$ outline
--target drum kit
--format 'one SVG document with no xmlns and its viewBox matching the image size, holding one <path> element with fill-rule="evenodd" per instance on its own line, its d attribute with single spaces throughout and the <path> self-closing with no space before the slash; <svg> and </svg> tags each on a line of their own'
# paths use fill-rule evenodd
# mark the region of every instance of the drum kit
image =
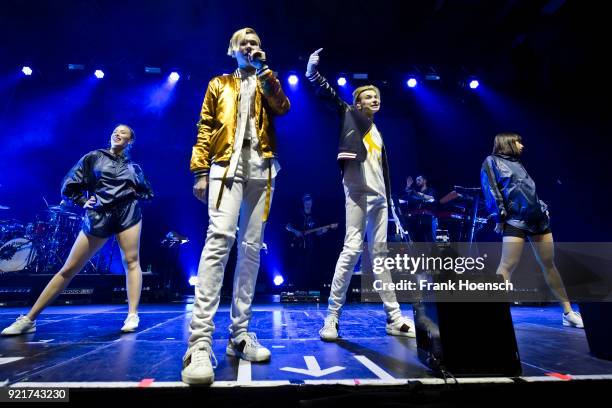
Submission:
<svg viewBox="0 0 612 408">
<path fill-rule="evenodd" d="M 489 218 L 486 212 L 479 187 L 472 188 L 459 186 L 454 186 L 454 190 L 435 202 L 410 203 L 403 199 L 398 200 L 403 218 L 408 230 L 414 229 L 416 224 L 432 225 L 432 221 L 435 220 L 436 240 L 460 242 L 474 242 L 476 233 L 488 223 Z"/>
<path fill-rule="evenodd" d="M 35 221 L 26 224 L 14 219 L 0 220 L 0 273 L 25 271 L 33 273 L 47 274 L 57 272 L 63 264 L 69 253 L 75 239 L 80 230 L 82 219 L 81 215 L 71 211 L 63 205 L 57 205 L 51 206 L 47 205 L 47 209 L 37 215 Z M 7 206 L 0 206 L 1 210 L 9 210 Z M 94 263 L 89 263 L 88 268 L 95 268 Z"/>
</svg>

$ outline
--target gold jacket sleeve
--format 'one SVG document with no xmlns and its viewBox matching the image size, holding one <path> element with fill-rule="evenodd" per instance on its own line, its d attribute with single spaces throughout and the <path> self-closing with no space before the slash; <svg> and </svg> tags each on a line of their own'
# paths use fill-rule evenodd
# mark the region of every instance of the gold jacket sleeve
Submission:
<svg viewBox="0 0 612 408">
<path fill-rule="evenodd" d="M 198 133 L 196 142 L 192 149 L 192 155 L 190 165 L 190 170 L 196 177 L 208 174 L 210 166 L 210 148 L 211 136 L 214 130 L 215 112 L 217 101 L 219 86 L 217 77 L 209 82 L 202 106 L 199 120 L 197 124 Z"/>
<path fill-rule="evenodd" d="M 263 94 L 271 111 L 276 115 L 283 115 L 289 111 L 290 107 L 290 103 L 282 88 L 279 80 L 274 75 L 272 70 L 266 68 L 259 76 L 263 90 Z"/>
</svg>

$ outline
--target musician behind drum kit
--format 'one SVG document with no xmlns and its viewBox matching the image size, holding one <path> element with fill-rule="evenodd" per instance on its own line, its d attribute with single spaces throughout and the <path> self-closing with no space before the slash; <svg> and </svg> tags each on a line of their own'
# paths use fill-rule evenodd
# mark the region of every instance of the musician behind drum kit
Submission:
<svg viewBox="0 0 612 408">
<path fill-rule="evenodd" d="M 408 175 L 405 191 L 405 195 L 403 200 L 399 199 L 401 204 L 407 204 L 409 210 L 407 214 L 411 213 L 410 209 L 416 210 L 414 222 L 409 222 L 409 229 L 413 240 L 417 242 L 435 242 L 436 238 L 437 220 L 435 213 L 437 201 L 437 194 L 436 190 L 428 186 L 428 181 L 426 175 L 418 175 L 416 178 L 416 186 L 412 177 Z"/>
</svg>

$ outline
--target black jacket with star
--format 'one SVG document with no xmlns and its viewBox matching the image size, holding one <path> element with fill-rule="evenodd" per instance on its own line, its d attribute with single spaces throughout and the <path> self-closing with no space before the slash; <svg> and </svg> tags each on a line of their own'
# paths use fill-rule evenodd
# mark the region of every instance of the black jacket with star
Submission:
<svg viewBox="0 0 612 408">
<path fill-rule="evenodd" d="M 318 72 L 307 77 L 316 90 L 317 95 L 326 100 L 331 107 L 338 113 L 341 119 L 341 128 L 337 159 L 342 171 L 344 170 L 344 164 L 346 160 L 353 160 L 361 162 L 365 161 L 367 157 L 367 151 L 365 146 L 363 140 L 372 129 L 373 123 L 370 119 L 353 106 L 348 104 L 340 97 L 335 89 L 331 86 L 326 78 Z M 382 154 L 382 165 L 385 184 L 387 201 L 391 204 L 390 200 L 391 195 L 389 169 L 385 146 L 383 143 Z"/>
</svg>

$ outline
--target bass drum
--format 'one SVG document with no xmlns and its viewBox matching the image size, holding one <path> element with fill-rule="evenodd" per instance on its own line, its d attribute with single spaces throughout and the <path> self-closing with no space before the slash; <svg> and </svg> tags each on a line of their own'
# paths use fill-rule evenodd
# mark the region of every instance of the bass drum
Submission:
<svg viewBox="0 0 612 408">
<path fill-rule="evenodd" d="M 0 248 L 0 273 L 11 272 L 16 272 L 24 270 L 36 257 L 36 253 L 31 240 L 24 238 L 14 238 L 3 244 Z"/>
</svg>

